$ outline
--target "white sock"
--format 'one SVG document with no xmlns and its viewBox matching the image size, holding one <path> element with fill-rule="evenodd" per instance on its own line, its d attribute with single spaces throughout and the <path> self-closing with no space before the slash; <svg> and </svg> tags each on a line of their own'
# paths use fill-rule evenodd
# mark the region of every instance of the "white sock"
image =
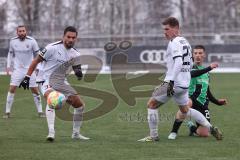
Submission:
<svg viewBox="0 0 240 160">
<path fill-rule="evenodd" d="M 49 107 L 47 104 L 46 109 L 46 117 L 48 126 L 49 132 L 54 133 L 55 133 L 54 125 L 55 119 L 55 110 L 50 108 Z"/>
<path fill-rule="evenodd" d="M 148 118 L 147 116 L 150 132 L 150 136 L 153 137 L 158 137 L 158 121 L 159 123 L 158 109 L 149 109 L 148 107 Z"/>
<path fill-rule="evenodd" d="M 6 107 L 6 113 L 10 113 L 11 111 L 12 106 L 14 99 L 14 95 L 16 94 L 8 92 L 7 96 Z"/>
<path fill-rule="evenodd" d="M 32 94 L 34 99 L 34 102 L 36 106 L 38 113 L 42 113 L 43 112 L 42 108 L 41 99 L 40 93 L 39 95 L 36 94 Z"/>
<path fill-rule="evenodd" d="M 82 106 L 78 108 L 74 108 L 73 123 L 73 134 L 79 134 L 80 132 L 80 128 L 82 124 L 83 118 L 83 113 L 84 107 Z"/>
<path fill-rule="evenodd" d="M 196 110 L 191 108 L 190 107 L 188 113 L 187 111 L 187 116 L 188 116 L 193 119 L 198 123 L 205 127 L 207 127 L 210 131 L 210 129 L 212 126 L 208 121 L 203 115 L 203 114 Z"/>
</svg>

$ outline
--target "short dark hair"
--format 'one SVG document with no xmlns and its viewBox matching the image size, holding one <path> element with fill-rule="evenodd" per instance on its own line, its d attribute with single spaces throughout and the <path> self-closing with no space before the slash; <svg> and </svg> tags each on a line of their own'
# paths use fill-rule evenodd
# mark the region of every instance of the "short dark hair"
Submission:
<svg viewBox="0 0 240 160">
<path fill-rule="evenodd" d="M 76 28 L 72 26 L 69 26 L 65 28 L 64 31 L 64 35 L 68 32 L 75 32 L 77 36 L 78 34 L 77 29 Z"/>
<path fill-rule="evenodd" d="M 197 45 L 193 48 L 196 49 L 203 49 L 204 53 L 206 49 L 205 48 L 203 45 Z"/>
<path fill-rule="evenodd" d="M 18 25 L 17 27 L 17 31 L 19 28 L 25 27 L 23 28 L 27 29 L 25 25 Z"/>
<path fill-rule="evenodd" d="M 174 17 L 169 17 L 165 19 L 162 23 L 164 25 L 168 25 L 172 27 L 179 27 L 179 21 Z"/>
</svg>

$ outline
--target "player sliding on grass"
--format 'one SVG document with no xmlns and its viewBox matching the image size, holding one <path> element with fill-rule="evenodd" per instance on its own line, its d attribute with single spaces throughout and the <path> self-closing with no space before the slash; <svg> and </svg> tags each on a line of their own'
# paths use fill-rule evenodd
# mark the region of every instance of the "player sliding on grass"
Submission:
<svg viewBox="0 0 240 160">
<path fill-rule="evenodd" d="M 80 56 L 79 52 L 73 48 L 74 45 L 77 38 L 77 32 L 76 28 L 70 26 L 65 29 L 62 41 L 57 42 L 49 45 L 39 53 L 39 54 L 32 62 L 26 76 L 20 85 L 21 88 L 22 86 L 25 90 L 29 85 L 29 78 L 35 69 L 37 65 L 41 62 L 43 62 L 44 80 L 45 81 L 42 86 L 42 92 L 46 100 L 51 92 L 55 90 L 64 94 L 66 98 L 66 102 L 74 107 L 73 124 L 73 128 L 72 139 L 80 139 L 87 140 L 90 138 L 85 137 L 80 134 L 80 129 L 82 122 L 83 118 L 84 102 L 80 98 L 77 93 L 67 82 L 60 85 L 55 84 L 58 87 L 51 87 L 50 80 L 52 79 L 57 81 L 59 79 L 64 81 L 66 77 L 66 72 L 61 73 L 57 73 L 57 77 L 51 75 L 56 74 L 56 70 L 61 69 L 62 65 L 74 59 L 75 58 Z M 54 127 L 55 117 L 55 110 L 50 108 L 47 104 L 46 110 L 46 114 L 49 131 L 47 138 L 48 141 L 53 141 L 55 137 L 55 131 Z M 76 76 L 80 79 L 82 78 L 81 64 L 72 66 Z"/>
<path fill-rule="evenodd" d="M 178 104 L 180 111 L 181 117 L 189 117 L 195 120 L 203 126 L 208 128 L 209 132 L 218 139 L 222 136 L 218 129 L 212 126 L 202 114 L 198 111 L 192 108 L 188 108 L 188 89 L 190 82 L 191 78 L 190 71 L 192 67 L 192 59 L 191 46 L 185 38 L 180 36 L 180 32 L 179 23 L 177 19 L 173 17 L 168 17 L 170 18 L 165 19 L 163 23 L 164 34 L 169 41 L 167 52 L 166 56 L 167 70 L 166 76 L 163 83 L 154 90 L 152 96 L 148 102 L 148 121 L 151 135 L 139 140 L 140 142 L 159 141 L 158 132 L 158 124 L 159 120 L 158 115 L 158 107 L 164 104 L 173 96 L 175 102 Z"/>
<path fill-rule="evenodd" d="M 193 51 L 194 64 L 193 69 L 191 72 L 192 79 L 189 88 L 189 94 L 190 102 L 189 106 L 197 110 L 202 113 L 209 122 L 210 122 L 210 114 L 208 106 L 209 102 L 209 101 L 217 105 L 226 105 L 227 103 L 226 99 L 216 99 L 212 94 L 210 90 L 209 83 L 209 71 L 219 66 L 218 65 L 217 63 L 212 63 L 209 67 L 205 68 L 202 66 L 204 59 L 206 56 L 205 51 L 205 47 L 201 45 L 196 45 Z M 202 137 L 206 137 L 209 136 L 209 132 L 207 132 L 207 128 L 197 123 L 197 126 L 194 125 L 193 122 L 189 121 L 188 126 L 190 130 L 190 134 L 188 135 L 192 135 L 196 134 Z M 174 122 L 172 130 L 169 136 L 168 135 L 168 139 L 176 139 L 179 128 L 182 124 L 183 120 L 180 115 L 180 111 L 178 111 L 176 115 L 176 118 Z M 202 75 L 198 76 L 196 73 L 200 71 L 204 71 Z"/>
</svg>

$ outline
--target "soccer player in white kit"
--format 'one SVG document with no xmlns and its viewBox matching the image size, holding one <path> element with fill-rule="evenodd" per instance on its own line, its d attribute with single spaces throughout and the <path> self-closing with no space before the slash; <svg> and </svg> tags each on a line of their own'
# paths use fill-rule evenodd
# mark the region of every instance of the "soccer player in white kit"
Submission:
<svg viewBox="0 0 240 160">
<path fill-rule="evenodd" d="M 27 36 L 27 31 L 25 26 L 18 26 L 17 29 L 17 37 L 11 39 L 10 41 L 10 45 L 8 54 L 7 67 L 7 74 L 9 75 L 10 68 L 12 59 L 14 63 L 13 67 L 13 72 L 11 75 L 10 87 L 7 96 L 6 106 L 6 110 L 4 115 L 3 118 L 9 118 L 10 116 L 12 105 L 14 100 L 14 96 L 17 88 L 26 74 L 30 64 L 34 57 L 34 55 L 39 49 L 38 45 L 35 39 L 29 36 Z M 45 115 L 42 110 L 41 97 L 38 90 L 36 82 L 36 77 L 35 73 L 31 76 L 30 80 L 30 84 L 29 86 L 31 89 L 34 100 L 39 116 L 40 117 L 45 117 Z"/>
<path fill-rule="evenodd" d="M 40 62 L 37 66 L 36 71 L 36 82 L 38 85 L 39 90 L 41 91 L 42 86 L 45 81 L 43 75 L 44 75 L 43 64 L 44 66 L 43 61 L 41 64 Z"/>
<path fill-rule="evenodd" d="M 169 42 L 165 59 L 167 64 L 167 70 L 165 78 L 163 83 L 155 89 L 152 95 L 147 104 L 148 108 L 148 118 L 147 116 L 150 131 L 150 135 L 137 141 L 144 142 L 151 142 L 159 140 L 158 131 L 158 124 L 159 120 L 158 111 L 158 107 L 164 104 L 172 97 L 179 107 L 181 112 L 181 116 L 184 120 L 186 117 L 190 117 L 203 126 L 207 127 L 212 134 L 217 138 L 219 135 L 218 130 L 210 124 L 204 116 L 198 111 L 194 109 L 188 107 L 188 88 L 190 83 L 191 77 L 190 73 L 192 65 L 193 64 L 192 59 L 191 46 L 185 38 L 180 36 L 180 32 L 179 23 L 177 19 L 173 17 L 169 17 L 162 22 L 165 36 L 169 41 Z"/>
<path fill-rule="evenodd" d="M 67 75 L 65 72 L 59 73 L 59 77 L 55 77 L 53 76 L 57 71 L 64 64 L 70 61 L 75 58 L 80 56 L 80 53 L 76 50 L 73 47 L 77 38 L 77 32 L 76 28 L 70 26 L 65 28 L 63 37 L 62 41 L 61 41 L 47 45 L 45 49 L 41 50 L 36 58 L 32 62 L 26 75 L 24 79 L 20 85 L 20 87 L 27 88 L 29 84 L 29 78 L 39 63 L 43 61 L 43 69 L 44 73 L 43 76 L 45 81 L 42 86 L 42 92 L 46 100 L 48 96 L 52 91 L 56 90 L 62 93 L 66 96 L 66 102 L 74 107 L 73 122 L 73 129 L 72 138 L 75 139 L 88 140 L 89 138 L 84 136 L 80 134 L 80 128 L 82 124 L 82 120 L 84 107 L 84 102 L 80 98 L 77 92 L 69 85 L 65 83 L 61 85 L 57 88 L 51 85 L 51 79 L 56 80 L 60 77 L 60 79 L 65 79 Z M 54 141 L 55 137 L 55 130 L 54 126 L 55 118 L 55 110 L 50 108 L 47 104 L 46 109 L 46 114 L 49 133 L 47 137 L 47 141 Z M 81 65 L 72 66 L 76 76 L 81 80 L 82 76 Z"/>
</svg>

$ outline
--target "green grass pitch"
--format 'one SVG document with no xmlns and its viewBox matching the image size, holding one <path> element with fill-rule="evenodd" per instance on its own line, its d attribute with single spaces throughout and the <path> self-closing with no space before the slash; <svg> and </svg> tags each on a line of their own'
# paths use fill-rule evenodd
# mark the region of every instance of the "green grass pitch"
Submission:
<svg viewBox="0 0 240 160">
<path fill-rule="evenodd" d="M 184 124 L 180 130 L 178 139 L 171 141 L 167 138 L 173 122 L 174 115 L 177 110 L 177 108 L 173 101 L 170 101 L 165 105 L 159 109 L 161 120 L 159 126 L 160 141 L 156 143 L 141 143 L 136 141 L 141 138 L 148 135 L 148 126 L 146 120 L 146 103 L 149 98 L 141 98 L 137 99 L 137 104 L 133 107 L 129 107 L 123 100 L 119 98 L 119 104 L 113 111 L 100 117 L 84 122 L 82 129 L 82 134 L 90 137 L 91 141 L 75 141 L 71 139 L 72 126 L 72 122 L 64 121 L 58 118 L 55 125 L 56 131 L 56 139 L 54 143 L 49 143 L 45 140 L 47 133 L 47 124 L 45 119 L 41 119 L 37 117 L 36 109 L 30 92 L 18 88 L 12 110 L 12 118 L 5 120 L 0 117 L 0 160 L 26 160 L 30 159 L 35 160 L 65 160 L 69 159 L 96 160 L 116 160 L 120 159 L 129 160 L 133 159 L 144 160 L 155 160 L 159 159 L 164 160 L 239 160 L 240 156 L 239 152 L 240 148 L 240 136 L 239 115 L 240 111 L 239 100 L 239 88 L 240 74 L 211 74 L 211 87 L 213 94 L 217 97 L 228 98 L 228 106 L 220 106 L 210 105 L 211 121 L 224 132 L 224 141 L 217 141 L 212 137 L 207 138 L 189 137 L 187 128 Z M 95 88 L 103 91 L 107 91 L 117 96 L 112 84 L 108 75 L 100 75 L 94 83 L 83 83 L 75 80 L 75 77 L 70 77 L 71 83 L 87 87 Z M 3 115 L 6 100 L 6 96 L 9 83 L 9 76 L 0 76 L 0 102 L 1 108 L 0 115 Z M 82 97 L 86 104 L 86 109 L 90 110 L 98 105 L 101 101 L 88 97 Z"/>
</svg>

